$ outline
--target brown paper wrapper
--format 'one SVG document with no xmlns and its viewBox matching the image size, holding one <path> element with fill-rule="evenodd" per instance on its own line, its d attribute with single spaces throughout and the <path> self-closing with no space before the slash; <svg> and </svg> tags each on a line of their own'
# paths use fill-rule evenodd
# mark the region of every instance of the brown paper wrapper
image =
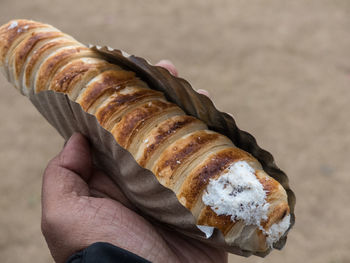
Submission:
<svg viewBox="0 0 350 263">
<path fill-rule="evenodd" d="M 83 111 L 80 105 L 70 100 L 65 94 L 52 91 L 44 91 L 36 94 L 32 92 L 29 97 L 31 101 L 39 111 L 47 120 L 66 140 L 75 132 L 79 132 L 85 135 L 91 142 L 95 166 L 108 174 L 121 189 L 129 200 L 138 208 L 140 213 L 152 219 L 193 238 L 198 239 L 213 246 L 222 248 L 229 252 L 239 255 L 248 256 L 252 254 L 264 257 L 271 251 L 259 252 L 244 251 L 237 247 L 226 245 L 223 234 L 216 228 L 210 238 L 197 228 L 192 213 L 179 203 L 174 192 L 160 184 L 152 172 L 139 166 L 131 154 L 117 143 L 111 133 L 101 127 L 94 116 Z M 185 80 L 171 75 L 166 69 L 151 65 L 142 58 L 131 56 L 122 51 L 104 47 L 91 46 L 91 48 L 105 57 L 108 61 L 133 71 L 153 89 L 163 92 L 168 100 L 175 103 L 187 113 L 205 122 L 209 128 L 229 137 L 236 146 L 252 154 L 262 165 L 264 170 L 284 187 L 287 193 L 291 214 L 291 227 L 294 223 L 295 219 L 294 215 L 295 195 L 289 187 L 287 175 L 277 167 L 271 154 L 260 148 L 252 135 L 239 129 L 231 116 L 216 109 L 212 101 L 207 97 L 194 91 L 189 83 Z M 286 235 L 273 247 L 280 249 L 285 245 Z"/>
</svg>

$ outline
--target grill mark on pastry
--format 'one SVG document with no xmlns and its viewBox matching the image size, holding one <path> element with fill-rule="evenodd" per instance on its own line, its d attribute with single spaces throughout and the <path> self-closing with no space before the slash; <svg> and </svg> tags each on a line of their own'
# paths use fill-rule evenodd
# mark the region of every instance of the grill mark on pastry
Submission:
<svg viewBox="0 0 350 263">
<path fill-rule="evenodd" d="M 157 115 L 152 116 L 141 128 L 138 133 L 135 132 L 132 140 L 128 148 L 128 149 L 132 154 L 137 162 L 140 160 L 141 156 L 144 152 L 146 147 L 154 142 L 155 132 L 158 126 L 164 122 L 170 119 L 177 118 L 185 116 L 185 112 L 181 108 L 177 107 L 166 111 Z M 195 129 L 195 125 L 186 126 L 188 129 L 186 131 L 176 132 L 176 135 L 169 137 L 163 144 L 163 146 L 158 148 L 152 156 L 151 159 L 156 157 L 160 155 L 167 145 L 169 145 L 186 134 L 190 133 L 196 130 L 207 129 L 207 126 L 203 125 L 198 125 L 198 122 Z"/>
<path fill-rule="evenodd" d="M 117 141 L 122 147 L 126 148 L 130 145 L 130 140 L 134 135 L 134 133 L 139 131 L 148 119 L 149 119 L 156 115 L 165 114 L 169 111 L 178 107 L 174 104 L 157 100 L 152 101 L 138 107 L 134 111 L 128 112 L 130 113 L 124 115 L 120 122 L 113 128 L 112 133 Z"/>
<path fill-rule="evenodd" d="M 132 83 L 132 81 L 136 81 L 135 73 L 128 71 L 121 70 L 115 71 L 117 70 L 110 70 L 112 71 L 107 71 L 101 74 L 101 76 L 96 76 L 102 78 L 95 81 L 92 81 L 78 97 L 77 101 L 83 108 L 86 112 L 92 104 L 101 96 L 107 93 L 112 94 L 117 91 L 123 88 L 128 84 Z"/>
<path fill-rule="evenodd" d="M 6 76 L 10 82 L 11 81 L 13 80 L 9 78 L 11 77 L 10 70 L 11 70 L 10 65 L 10 59 L 11 57 L 18 45 L 20 45 L 25 38 L 33 32 L 37 31 L 41 29 L 49 29 L 45 27 L 41 28 L 34 28 L 30 30 L 23 31 L 22 34 L 17 37 L 11 44 L 4 59 L 4 63 L 6 66 L 5 65 Z"/>
<path fill-rule="evenodd" d="M 205 188 L 208 184 L 210 179 L 216 178 L 233 163 L 243 159 L 245 160 L 253 158 L 247 153 L 242 151 L 237 148 L 230 147 L 212 155 L 206 159 L 205 163 L 202 164 L 189 175 L 185 181 L 178 194 L 178 199 L 181 200 L 185 199 L 187 201 L 182 204 L 191 211 L 195 203 L 201 195 Z"/>
<path fill-rule="evenodd" d="M 257 178 L 262 185 L 264 190 L 266 193 L 267 197 L 273 193 L 273 189 L 274 190 L 279 187 L 279 183 L 272 178 L 269 178 L 265 176 L 259 176 L 259 173 L 256 172 L 255 174 Z"/>
<path fill-rule="evenodd" d="M 15 52 L 14 64 L 15 68 L 14 69 L 14 73 L 13 73 L 16 78 L 19 78 L 23 66 L 29 54 L 35 47 L 39 42 L 63 36 L 64 34 L 60 32 L 56 31 L 49 31 L 45 32 L 37 32 L 39 33 L 32 32 L 30 37 L 24 41 L 16 48 L 17 52 Z"/>
<path fill-rule="evenodd" d="M 114 97 L 118 96 L 119 92 L 125 89 L 127 89 L 128 85 L 121 85 L 119 86 L 110 88 L 101 93 L 90 103 L 89 107 L 83 107 L 83 109 L 91 114 L 95 114 L 96 115 L 114 99 Z"/>
<path fill-rule="evenodd" d="M 58 92 L 71 93 L 74 89 L 77 83 L 83 79 L 87 73 L 93 71 L 97 74 L 102 70 L 110 64 L 102 60 L 89 61 L 85 61 L 80 59 L 77 59 L 65 67 L 56 74 L 52 80 L 50 84 L 49 90 L 54 90 Z"/>
<path fill-rule="evenodd" d="M 261 221 L 261 226 L 266 230 L 270 228 L 272 225 L 273 224 L 280 221 L 281 220 L 290 212 L 289 207 L 287 202 L 283 202 L 276 205 L 275 204 L 271 212 L 269 210 L 268 219 L 262 222 Z"/>
<path fill-rule="evenodd" d="M 87 48 L 82 46 L 80 47 L 75 47 L 64 49 L 59 51 L 55 54 L 49 57 L 40 67 L 35 83 L 35 92 L 39 92 L 45 90 L 46 90 L 47 84 L 51 82 L 51 77 L 54 76 L 58 69 L 60 67 L 65 64 L 69 60 L 71 60 L 76 57 L 80 57 L 84 55 L 84 57 L 93 57 L 97 54 L 92 52 Z"/>
<path fill-rule="evenodd" d="M 277 203 L 274 201 L 279 200 L 279 201 L 283 198 L 281 195 L 281 190 L 282 186 L 274 179 L 265 174 L 265 172 L 261 170 L 257 170 L 255 175 L 259 181 L 262 185 L 266 193 L 266 200 L 270 205 L 268 215 L 268 219 L 260 223 L 264 229 L 269 229 L 273 223 L 278 222 L 283 219 L 286 214 L 289 214 L 289 207 L 287 202 L 287 198 L 285 196 L 285 202 L 279 202 Z"/>
<path fill-rule="evenodd" d="M 36 72 L 37 68 L 42 64 L 38 64 L 38 63 L 42 57 L 48 55 L 52 52 L 65 46 L 80 46 L 80 44 L 79 44 L 73 40 L 69 39 L 60 39 L 60 40 L 49 42 L 45 44 L 37 50 L 35 51 L 25 67 L 25 70 L 23 78 L 24 78 L 24 85 L 26 89 L 30 90 L 33 88 L 31 84 L 33 81 L 34 75 L 33 77 L 33 72 Z"/>
<path fill-rule="evenodd" d="M 163 142 L 172 136 L 181 129 L 195 122 L 199 122 L 198 121 L 195 117 L 184 115 L 182 120 L 178 120 L 174 122 L 170 120 L 162 124 L 158 127 L 157 132 L 158 133 L 154 138 L 154 142 L 146 147 L 144 153 L 143 151 L 142 157 L 139 161 L 139 164 L 143 167 L 145 166 L 149 159 Z M 170 126 L 169 124 L 170 121 Z"/>
<path fill-rule="evenodd" d="M 93 66 L 96 66 L 94 65 L 88 65 L 84 63 L 80 62 L 75 68 L 73 67 L 68 67 L 70 68 L 63 71 L 65 72 L 59 72 L 61 73 L 57 74 L 54 80 L 49 89 L 50 90 L 52 90 L 60 92 L 68 92 L 69 89 L 71 89 L 71 83 L 76 77 L 85 73 Z"/>
<path fill-rule="evenodd" d="M 231 216 L 223 215 L 218 215 L 208 206 L 206 206 L 202 211 L 198 219 L 196 224 L 200 225 L 204 225 L 211 226 L 218 228 L 223 234 L 224 235 L 226 235 L 230 230 L 230 229 L 237 223 L 231 220 Z"/>
<path fill-rule="evenodd" d="M 205 131 L 199 131 L 192 134 L 187 138 L 184 139 L 189 141 L 182 147 L 175 145 L 171 149 L 167 150 L 168 155 L 163 157 L 156 165 L 155 169 L 152 169 L 155 175 L 160 179 L 164 177 L 163 173 L 165 169 L 170 170 L 171 174 L 169 180 L 172 180 L 174 173 L 180 165 L 182 165 L 186 158 L 192 155 L 198 151 L 207 144 L 219 138 L 220 135 L 217 133 L 208 133 Z M 169 152 L 173 152 L 170 154 Z"/>
<path fill-rule="evenodd" d="M 17 37 L 11 44 L 5 57 L 5 62 L 8 67 L 9 67 L 9 61 L 11 57 L 15 52 L 15 51 L 17 48 L 19 46 L 30 36 L 34 34 L 37 34 L 41 32 L 56 31 L 58 31 L 53 28 L 47 27 L 39 27 L 37 28 L 27 29 L 20 31 L 21 34 L 17 36 Z"/>
<path fill-rule="evenodd" d="M 1 56 L 0 58 L 3 62 L 8 53 L 8 51 L 12 48 L 14 48 L 12 46 L 17 39 L 18 37 L 23 36 L 24 33 L 27 33 L 38 28 L 50 27 L 47 25 L 43 24 L 32 21 L 24 20 L 17 20 L 15 21 L 11 21 L 7 24 L 0 28 L 0 36 L 2 36 L 0 43 Z M 13 27 L 11 27 L 12 23 L 17 23 L 17 25 Z"/>
<path fill-rule="evenodd" d="M 155 96 L 148 96 L 150 97 L 146 97 L 134 103 L 133 103 L 129 106 L 125 106 L 115 114 L 109 119 L 106 125 L 106 129 L 110 131 L 114 128 L 114 126 L 118 124 L 118 123 L 122 118 L 122 117 L 135 109 L 141 105 L 145 104 L 146 103 L 152 102 L 155 100 L 159 100 L 165 102 L 167 102 L 164 98 Z M 175 112 L 170 112 L 172 116 L 172 114 L 177 113 L 177 111 L 173 111 Z M 161 118 L 162 118 L 161 114 L 160 117 Z"/>
<path fill-rule="evenodd" d="M 132 136 L 138 137 L 137 131 L 139 131 L 142 133 L 146 131 L 144 130 L 149 130 L 150 127 L 154 127 L 165 120 L 170 118 L 174 116 L 177 116 L 185 114 L 176 104 L 163 100 L 156 99 L 149 102 L 148 103 L 148 107 L 150 103 L 151 105 L 156 104 L 160 102 L 163 103 L 159 105 L 160 112 L 155 112 L 150 114 L 145 120 L 140 123 L 139 124 L 133 132 Z"/>
<path fill-rule="evenodd" d="M 162 94 L 160 92 L 148 89 L 139 89 L 141 90 L 135 92 L 131 94 L 118 94 L 106 105 L 101 109 L 98 110 L 95 115 L 101 126 L 106 127 L 106 125 L 111 116 L 113 115 L 122 108 L 129 106 L 133 103 L 135 103 L 145 98 L 150 97 L 154 97 L 157 95 L 161 96 Z"/>
<path fill-rule="evenodd" d="M 177 171 L 175 172 L 179 175 L 176 175 L 176 180 L 174 180 L 167 185 L 167 187 L 171 188 L 176 194 L 180 192 L 179 191 L 184 183 L 184 182 L 192 172 L 195 169 L 205 160 L 211 155 L 222 150 L 227 148 L 232 147 L 232 143 L 226 141 L 222 139 L 224 138 L 219 138 L 219 139 L 208 145 L 209 146 L 204 147 L 204 151 L 202 150 L 196 154 L 194 159 L 193 159 L 187 164 L 183 166 Z M 198 201 L 197 203 L 199 206 L 196 206 L 196 208 L 199 208 L 200 203 Z M 195 209 L 191 211 L 195 213 Z"/>
<path fill-rule="evenodd" d="M 98 93 L 97 92 L 88 98 L 90 100 L 89 105 L 93 104 L 93 102 L 97 100 L 101 97 L 107 97 L 112 95 L 121 90 L 131 86 L 138 86 L 142 83 L 136 79 L 132 79 L 134 80 L 127 80 L 117 83 L 114 85 L 106 88 L 102 90 Z"/>
<path fill-rule="evenodd" d="M 19 87 L 21 87 L 21 93 L 27 96 L 29 94 L 33 77 L 31 76 L 32 72 L 36 72 L 39 67 L 45 58 L 50 55 L 50 52 L 54 52 L 51 50 L 55 50 L 69 43 L 71 45 L 77 45 L 76 41 L 67 35 L 63 34 L 64 35 L 54 38 L 50 39 L 46 39 L 38 42 L 27 55 L 19 75 L 18 82 Z M 44 47 L 53 42 L 56 43 L 60 43 L 60 44 L 47 50 L 41 53 L 40 50 Z M 32 67 L 29 71 L 29 75 L 26 76 L 28 67 Z M 36 61 L 32 60 L 33 56 L 37 58 Z M 70 42 L 67 41 L 70 40 Z"/>
</svg>

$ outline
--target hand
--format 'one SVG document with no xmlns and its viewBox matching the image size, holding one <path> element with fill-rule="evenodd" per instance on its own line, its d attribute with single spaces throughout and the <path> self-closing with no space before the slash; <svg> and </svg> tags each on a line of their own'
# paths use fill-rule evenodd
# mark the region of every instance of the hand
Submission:
<svg viewBox="0 0 350 263">
<path fill-rule="evenodd" d="M 155 226 L 133 211 L 133 207 L 112 180 L 100 171 L 94 169 L 92 165 L 90 148 L 86 139 L 81 134 L 74 134 L 68 141 L 64 148 L 48 165 L 44 174 L 42 192 L 42 231 L 54 260 L 58 262 L 64 262 L 74 253 L 83 249 L 96 242 L 107 242 L 132 252 L 153 262 L 227 262 L 227 255 L 224 251 L 210 247 L 198 241 Z M 175 67 L 163 60 L 159 65 L 167 68 L 172 74 L 177 75 Z"/>
</svg>

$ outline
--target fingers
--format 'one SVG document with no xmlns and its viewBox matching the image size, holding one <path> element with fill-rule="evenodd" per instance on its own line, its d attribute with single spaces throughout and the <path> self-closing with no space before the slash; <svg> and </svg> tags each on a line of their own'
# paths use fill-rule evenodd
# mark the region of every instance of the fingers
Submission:
<svg viewBox="0 0 350 263">
<path fill-rule="evenodd" d="M 176 68 L 173 63 L 169 60 L 161 60 L 155 65 L 162 67 L 166 69 L 173 75 L 177 77 L 178 76 L 178 72 Z M 198 89 L 197 92 L 204 95 L 208 97 L 210 97 L 210 95 L 208 91 L 203 89 Z"/>
<path fill-rule="evenodd" d="M 162 67 L 166 69 L 173 75 L 177 77 L 178 76 L 178 72 L 176 68 L 172 62 L 168 60 L 162 60 L 160 61 L 155 65 L 158 66 Z"/>
<path fill-rule="evenodd" d="M 72 171 L 78 174 L 83 180 L 87 182 L 91 174 L 92 168 L 92 162 L 89 143 L 88 142 L 83 135 L 80 134 L 75 132 L 67 142 L 64 148 L 59 155 L 59 165 L 62 167 Z"/>
<path fill-rule="evenodd" d="M 210 97 L 210 95 L 208 91 L 203 89 L 198 89 L 197 92 L 204 95 L 208 97 Z"/>
<path fill-rule="evenodd" d="M 134 208 L 124 195 L 116 184 L 106 175 L 100 171 L 94 170 L 92 166 L 90 148 L 86 139 L 80 134 L 76 133 L 69 139 L 61 153 L 50 162 L 44 174 L 42 195 L 43 197 L 43 205 L 61 199 L 66 195 L 84 196 L 107 197 L 116 200 L 120 202 L 129 208 L 135 209 Z"/>
<path fill-rule="evenodd" d="M 197 92 L 206 96 L 210 98 L 210 94 L 207 90 L 203 89 L 198 89 Z M 233 118 L 235 117 L 230 113 L 226 113 L 229 115 Z"/>
</svg>

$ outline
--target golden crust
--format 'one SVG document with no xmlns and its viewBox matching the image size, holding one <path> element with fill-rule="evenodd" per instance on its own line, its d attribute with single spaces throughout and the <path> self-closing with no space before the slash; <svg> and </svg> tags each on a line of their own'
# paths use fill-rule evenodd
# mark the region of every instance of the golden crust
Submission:
<svg viewBox="0 0 350 263">
<path fill-rule="evenodd" d="M 181 137 L 187 133 L 197 130 L 202 130 L 207 128 L 205 124 L 197 119 L 193 117 L 186 115 L 180 116 L 174 116 L 173 118 L 169 118 L 163 122 L 159 123 L 159 125 L 149 132 L 146 139 L 146 143 L 145 147 L 141 148 L 140 158 L 136 158 L 138 162 L 141 166 L 146 167 L 146 163 L 148 163 L 150 159 L 161 146 L 165 144 L 169 144 L 169 139 L 179 134 Z"/>
<path fill-rule="evenodd" d="M 79 92 L 82 87 L 90 80 L 108 68 L 113 68 L 117 69 L 117 67 L 112 65 L 104 60 L 92 58 L 86 58 L 82 59 L 77 59 L 67 65 L 58 72 L 55 75 L 49 85 L 49 90 L 53 90 L 59 92 L 67 93 L 70 98 L 74 99 Z"/>
<path fill-rule="evenodd" d="M 175 183 L 176 179 L 176 172 L 181 166 L 185 166 L 187 164 L 196 157 L 200 159 L 200 154 L 206 152 L 212 147 L 225 144 L 232 144 L 228 138 L 218 133 L 207 130 L 201 130 L 189 134 L 178 140 L 174 143 L 169 146 L 160 156 L 152 169 L 152 171 L 157 177 L 160 182 L 165 186 L 170 187 Z"/>
<path fill-rule="evenodd" d="M 225 235 L 225 239 L 231 244 L 238 244 L 241 248 L 262 251 L 266 250 L 266 235 L 256 226 L 247 226 L 241 221 L 233 222 L 230 216 L 218 215 L 209 207 L 204 205 L 201 199 L 203 192 L 210 180 L 220 177 L 228 166 L 240 160 L 248 162 L 255 170 L 255 174 L 266 192 L 266 200 L 269 204 L 268 219 L 260 224 L 267 231 L 274 223 L 278 222 L 290 213 L 286 192 L 280 184 L 263 171 L 258 161 L 246 152 L 235 147 L 228 138 L 216 132 L 209 131 L 204 123 L 187 115 L 176 105 L 166 101 L 163 93 L 151 89 L 132 72 L 124 70 L 103 60 L 98 54 L 51 26 L 27 20 L 16 20 L 0 27 L 0 69 L 4 69 L 6 76 L 26 94 L 34 88 L 38 92 L 49 89 L 69 95 L 72 100 L 76 100 L 85 111 L 95 115 L 101 126 L 110 131 L 120 145 L 129 150 L 140 165 L 152 171 L 156 176 L 160 183 L 173 190 L 182 204 L 192 212 L 196 219 L 197 224 L 217 227 Z"/>
<path fill-rule="evenodd" d="M 4 63 L 5 57 L 6 57 L 8 52 L 23 34 L 31 31 L 34 29 L 47 27 L 51 27 L 51 26 L 33 21 L 29 20 L 13 20 L 0 27 L 0 61 Z"/>
<path fill-rule="evenodd" d="M 46 59 L 39 69 L 37 75 L 35 83 L 35 92 L 39 92 L 47 89 L 52 77 L 54 76 L 58 69 L 64 65 L 68 62 L 74 59 L 82 57 L 100 57 L 94 52 L 92 52 L 89 48 L 83 47 L 76 47 L 64 48 L 55 52 L 55 54 Z"/>
<path fill-rule="evenodd" d="M 36 75 L 37 67 L 40 65 L 41 61 L 45 59 L 47 55 L 48 55 L 53 51 L 62 47 L 72 45 L 77 46 L 81 46 L 77 42 L 71 39 L 67 38 L 59 38 L 61 39 L 56 39 L 47 43 L 42 46 L 32 55 L 24 69 L 24 76 L 23 84 L 24 88 L 28 90 L 28 91 L 34 88 L 34 82 L 33 84 Z"/>
<path fill-rule="evenodd" d="M 158 100 L 153 100 L 153 101 L 139 106 L 132 111 L 124 114 L 120 121 L 114 127 L 111 132 L 118 143 L 123 147 L 127 149 L 130 144 L 135 132 L 137 133 L 148 120 L 154 116 L 158 117 L 162 114 L 166 114 L 172 111 L 177 110 L 178 107 L 174 104 Z"/>
<path fill-rule="evenodd" d="M 161 93 L 150 89 L 138 88 L 132 92 L 123 94 L 119 91 L 111 95 L 111 99 L 103 105 L 96 111 L 95 115 L 101 126 L 106 128 L 109 126 L 111 117 L 117 113 L 124 111 L 128 108 L 133 104 L 143 100 L 146 98 L 151 98 L 153 99 L 157 97 L 161 98 L 163 97 Z"/>
<path fill-rule="evenodd" d="M 129 84 L 135 84 L 141 82 L 135 77 L 135 73 L 130 71 L 120 70 L 109 70 L 102 73 L 95 78 L 97 79 L 92 80 L 81 93 L 77 99 L 76 102 L 80 104 L 86 112 L 92 104 L 101 96 L 107 93 L 112 94 L 117 91 L 123 88 Z"/>
<path fill-rule="evenodd" d="M 271 227 L 271 225 L 282 220 L 285 216 L 289 214 L 290 211 L 287 198 L 287 195 L 283 187 L 276 180 L 269 176 L 262 170 L 256 171 L 256 176 L 260 182 L 263 186 L 267 196 L 266 200 L 270 205 L 268 213 L 268 219 L 262 223 L 262 227 L 267 230 Z"/>
<path fill-rule="evenodd" d="M 14 54 L 9 61 L 9 67 L 13 66 L 12 73 L 10 69 L 10 73 L 12 74 L 12 79 L 19 85 L 21 77 L 21 73 L 24 65 L 28 57 L 28 56 L 38 43 L 46 40 L 64 36 L 63 33 L 56 31 L 44 31 L 37 33 L 33 32 L 18 45 L 12 53 Z"/>
<path fill-rule="evenodd" d="M 230 216 L 224 215 L 217 215 L 210 207 L 206 206 L 202 211 L 197 220 L 196 224 L 201 225 L 212 226 L 218 228 L 225 236 L 230 230 L 230 229 L 237 223 L 232 221 Z"/>
</svg>

